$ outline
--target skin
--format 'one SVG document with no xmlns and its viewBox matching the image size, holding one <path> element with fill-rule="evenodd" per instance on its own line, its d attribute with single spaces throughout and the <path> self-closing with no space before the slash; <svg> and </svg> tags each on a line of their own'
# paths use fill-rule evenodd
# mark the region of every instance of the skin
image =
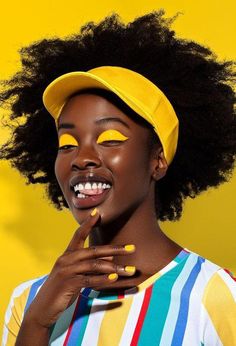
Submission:
<svg viewBox="0 0 236 346">
<path fill-rule="evenodd" d="M 97 208 L 101 218 L 100 225 L 91 232 L 89 239 L 89 246 L 95 246 L 105 244 L 119 245 L 133 243 L 136 247 L 136 253 L 129 257 L 128 264 L 127 259 L 119 256 L 115 258 L 115 263 L 123 265 L 131 265 L 136 267 L 137 271 L 132 279 L 126 280 L 125 284 L 119 279 L 116 283 L 116 287 L 134 286 L 140 283 L 164 266 L 180 251 L 180 247 L 164 235 L 157 222 L 154 191 L 155 183 L 165 175 L 168 168 L 161 146 L 150 151 L 147 144 L 150 137 L 150 130 L 137 123 L 116 106 L 105 98 L 92 94 L 81 94 L 71 98 L 62 111 L 59 120 L 59 124 L 70 123 L 74 125 L 74 129 L 59 129 L 59 137 L 66 133 L 72 135 L 77 141 L 79 146 L 60 152 L 57 157 L 55 164 L 55 174 L 66 200 L 75 219 L 81 224 L 86 216 L 90 213 L 92 209 L 85 210 L 77 209 L 73 206 L 71 197 L 73 193 L 68 186 L 68 180 L 79 172 L 94 172 L 106 174 L 112 180 L 112 188 L 106 200 Z M 117 130 L 129 139 L 116 144 L 108 144 L 97 143 L 98 139 L 108 129 Z M 127 124 L 129 128 L 124 125 L 114 121 L 104 124 L 94 124 L 97 119 L 112 117 L 117 117 Z"/>
<path fill-rule="evenodd" d="M 49 338 L 49 329 L 56 321 L 65 309 L 69 307 L 77 297 L 82 287 L 91 287 L 98 290 L 115 290 L 119 288 L 127 288 L 136 286 L 165 266 L 183 249 L 163 233 L 157 221 L 154 190 L 156 182 L 165 175 L 168 167 L 161 147 L 148 148 L 151 130 L 137 123 L 113 103 L 101 96 L 93 94 L 83 94 L 74 96 L 67 102 L 62 111 L 59 120 L 59 125 L 67 123 L 73 124 L 73 128 L 63 128 L 58 130 L 58 138 L 64 134 L 68 134 L 67 139 L 72 138 L 71 146 L 59 151 L 55 162 L 55 173 L 59 184 L 73 216 L 78 222 L 80 226 L 75 232 L 65 251 L 57 260 L 47 280 L 40 290 L 26 313 L 18 335 L 16 345 L 47 345 Z M 112 183 L 112 187 L 104 201 L 96 206 L 97 212 L 94 216 L 90 215 L 94 208 L 76 208 L 72 202 L 73 191 L 69 188 L 69 180 L 76 175 L 90 172 L 108 177 Z M 97 120 L 110 118 L 115 117 L 124 122 L 127 126 L 117 121 L 109 121 L 96 123 Z M 125 251 L 125 244 L 135 244 L 135 250 Z M 125 272 L 125 266 L 134 266 L 136 271 L 132 273 Z M 89 247 L 84 248 L 85 240 L 89 236 Z M 119 274 L 117 278 L 109 279 L 111 273 Z M 113 138 L 121 141 L 111 142 L 105 141 Z M 104 132 L 112 129 L 114 132 Z"/>
</svg>

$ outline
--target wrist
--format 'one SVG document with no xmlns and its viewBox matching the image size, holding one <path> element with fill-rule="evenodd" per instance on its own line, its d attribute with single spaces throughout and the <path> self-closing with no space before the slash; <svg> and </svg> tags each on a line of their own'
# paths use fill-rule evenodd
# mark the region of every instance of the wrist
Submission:
<svg viewBox="0 0 236 346">
<path fill-rule="evenodd" d="M 27 345 L 31 346 L 47 346 L 50 336 L 50 328 L 42 325 L 36 321 L 32 319 L 29 315 L 26 315 L 22 322 L 21 326 L 16 342 L 15 346 L 23 346 Z"/>
</svg>

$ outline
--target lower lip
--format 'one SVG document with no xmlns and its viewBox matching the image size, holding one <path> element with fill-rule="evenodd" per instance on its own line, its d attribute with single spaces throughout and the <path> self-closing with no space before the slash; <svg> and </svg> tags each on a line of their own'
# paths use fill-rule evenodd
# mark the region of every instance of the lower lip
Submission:
<svg viewBox="0 0 236 346">
<path fill-rule="evenodd" d="M 79 208 L 83 209 L 84 208 L 91 208 L 96 206 L 103 202 L 106 198 L 107 195 L 111 189 L 110 187 L 109 189 L 105 189 L 102 194 L 96 195 L 87 196 L 84 198 L 78 198 L 75 196 L 72 197 L 72 202 L 75 208 Z"/>
</svg>

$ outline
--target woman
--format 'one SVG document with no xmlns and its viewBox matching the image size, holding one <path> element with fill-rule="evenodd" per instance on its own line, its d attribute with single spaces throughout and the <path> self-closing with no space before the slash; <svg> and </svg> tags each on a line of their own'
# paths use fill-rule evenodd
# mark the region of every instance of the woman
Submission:
<svg viewBox="0 0 236 346">
<path fill-rule="evenodd" d="M 232 345 L 236 343 L 235 314 L 236 285 L 232 276 L 216 264 L 175 243 L 162 232 L 157 220 L 177 220 L 181 217 L 183 199 L 189 196 L 194 197 L 211 186 L 217 186 L 228 178 L 234 166 L 236 147 L 236 123 L 233 112 L 233 93 L 228 81 L 232 78 L 231 62 L 218 63 L 210 51 L 192 42 L 176 39 L 169 27 L 170 21 L 163 19 L 163 12 L 156 12 L 139 18 L 126 26 L 114 15 L 97 25 L 90 23 L 83 27 L 81 34 L 64 40 L 41 41 L 23 50 L 23 71 L 10 81 L 8 90 L 3 95 L 4 101 L 17 94 L 17 99 L 13 100 L 13 118 L 26 115 L 26 124 L 15 127 L 14 148 L 10 142 L 4 146 L 0 157 L 10 159 L 18 169 L 26 175 L 31 183 L 48 183 L 48 196 L 58 208 L 68 207 L 80 225 L 63 254 L 58 258 L 49 275 L 21 284 L 13 293 L 6 317 L 3 343 L 7 345 L 195 345 Z M 84 249 L 84 242 L 89 236 L 89 246 Z M 45 108 L 40 103 L 42 93 Z"/>
</svg>

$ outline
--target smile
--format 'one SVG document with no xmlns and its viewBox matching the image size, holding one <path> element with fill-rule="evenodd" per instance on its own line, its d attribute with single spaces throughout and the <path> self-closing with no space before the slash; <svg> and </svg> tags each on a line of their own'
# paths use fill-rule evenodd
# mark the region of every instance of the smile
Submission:
<svg viewBox="0 0 236 346">
<path fill-rule="evenodd" d="M 74 191 L 76 196 L 72 196 L 72 201 L 75 208 L 91 208 L 96 206 L 104 201 L 111 188 L 111 185 L 109 184 L 98 182 L 87 182 L 85 183 L 80 183 L 74 186 Z"/>
</svg>

